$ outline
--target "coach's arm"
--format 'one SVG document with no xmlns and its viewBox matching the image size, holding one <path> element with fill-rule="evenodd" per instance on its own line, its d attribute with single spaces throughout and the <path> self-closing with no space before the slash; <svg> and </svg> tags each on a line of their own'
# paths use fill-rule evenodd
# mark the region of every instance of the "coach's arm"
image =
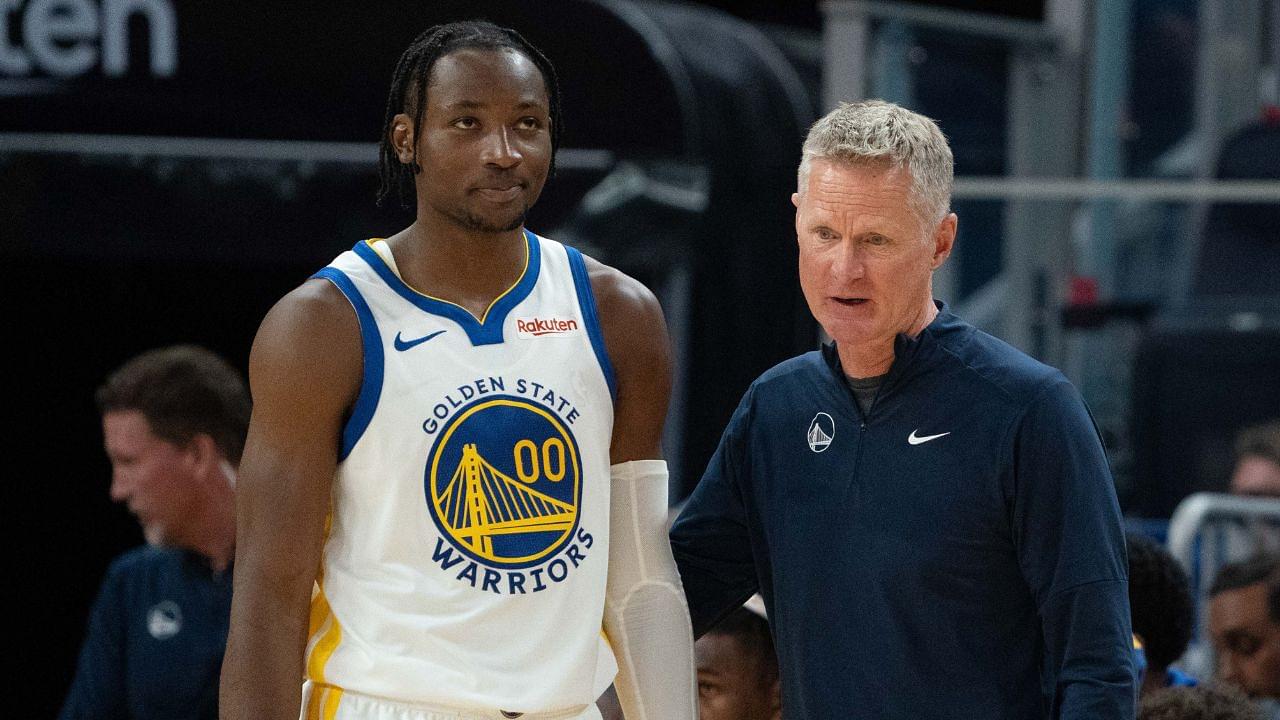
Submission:
<svg viewBox="0 0 1280 720">
<path fill-rule="evenodd" d="M 725 429 L 718 447 L 699 482 L 672 528 L 670 538 L 690 610 L 695 637 L 701 637 L 717 623 L 760 589 L 742 487 L 745 477 L 749 477 L 749 438 L 754 410 L 754 385 L 743 397 Z"/>
<path fill-rule="evenodd" d="M 1063 720 L 1126 720 L 1133 717 L 1136 681 L 1133 665 L 1132 638 L 1127 585 L 1128 565 L 1122 519 L 1101 437 L 1078 392 L 1062 377 L 1047 386 L 1025 412 L 1014 428 L 1013 441 L 1007 449 L 1013 472 L 1006 477 L 1012 512 L 1013 541 L 1022 571 L 1037 603 L 1045 647 L 1044 670 L 1053 690 L 1051 716 Z"/>
<path fill-rule="evenodd" d="M 300 713 L 303 655 L 307 638 L 310 599 L 320 561 L 324 530 L 343 422 L 359 391 L 362 369 L 360 333 L 355 313 L 343 295 L 327 281 L 312 279 L 283 298 L 265 317 L 254 343 L 250 360 L 250 382 L 254 406 L 237 486 L 237 539 L 231 624 L 220 689 L 221 720 L 296 720 Z"/>
</svg>

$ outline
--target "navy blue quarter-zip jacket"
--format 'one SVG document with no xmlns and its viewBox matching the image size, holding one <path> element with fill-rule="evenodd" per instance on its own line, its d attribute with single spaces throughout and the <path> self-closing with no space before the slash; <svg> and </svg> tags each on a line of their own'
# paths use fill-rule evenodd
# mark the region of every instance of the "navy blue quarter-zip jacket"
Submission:
<svg viewBox="0 0 1280 720">
<path fill-rule="evenodd" d="M 893 364 L 865 418 L 859 410 L 832 346 L 785 362 L 762 375 L 749 389 L 733 416 L 709 467 L 672 531 L 672 543 L 698 635 L 758 589 L 765 598 L 782 672 L 783 711 L 788 720 L 863 718 L 870 720 L 1082 718 L 1127 720 L 1135 714 L 1125 542 L 1111 475 L 1095 426 L 1075 388 L 1059 373 L 943 310 L 916 339 L 898 336 Z"/>
<path fill-rule="evenodd" d="M 214 573 L 205 557 L 187 549 L 144 546 L 126 552 L 111 563 L 92 610 L 75 675 L 58 720 L 216 720 L 218 712 L 218 690 L 221 666 L 228 633 L 232 588 L 232 569 Z"/>
</svg>

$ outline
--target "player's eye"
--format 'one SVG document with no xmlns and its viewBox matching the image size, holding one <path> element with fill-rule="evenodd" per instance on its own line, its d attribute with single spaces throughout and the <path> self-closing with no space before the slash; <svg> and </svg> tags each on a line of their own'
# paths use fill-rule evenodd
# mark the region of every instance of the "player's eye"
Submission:
<svg viewBox="0 0 1280 720">
<path fill-rule="evenodd" d="M 543 125 L 540 119 L 532 116 L 526 116 L 521 118 L 517 123 L 517 126 L 522 129 L 531 130 L 540 129 Z"/>
<path fill-rule="evenodd" d="M 828 228 L 822 227 L 816 231 L 819 238 L 823 240 L 835 240 L 838 236 L 834 231 Z"/>
<path fill-rule="evenodd" d="M 472 129 L 479 126 L 479 124 L 477 119 L 473 117 L 462 117 L 453 121 L 452 125 L 461 129 Z"/>
</svg>

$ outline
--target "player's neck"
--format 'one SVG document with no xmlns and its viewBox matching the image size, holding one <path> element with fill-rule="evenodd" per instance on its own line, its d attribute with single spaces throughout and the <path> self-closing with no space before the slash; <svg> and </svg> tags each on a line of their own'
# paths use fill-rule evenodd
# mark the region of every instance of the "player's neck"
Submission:
<svg viewBox="0 0 1280 720">
<path fill-rule="evenodd" d="M 420 220 L 387 240 L 402 278 L 407 284 L 420 292 L 456 303 L 475 314 L 484 310 L 494 299 L 512 286 L 522 274 L 527 260 L 527 245 L 523 228 L 497 233 L 485 233 L 467 229 L 454 224 Z"/>
</svg>

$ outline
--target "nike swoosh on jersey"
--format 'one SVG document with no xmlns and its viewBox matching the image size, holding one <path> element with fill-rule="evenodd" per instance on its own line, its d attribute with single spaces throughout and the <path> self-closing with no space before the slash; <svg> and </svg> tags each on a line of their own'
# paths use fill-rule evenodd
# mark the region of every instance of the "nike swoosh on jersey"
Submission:
<svg viewBox="0 0 1280 720">
<path fill-rule="evenodd" d="M 445 330 L 440 330 L 422 337 L 408 341 L 403 340 L 399 331 L 394 340 L 394 346 L 397 351 L 403 352 L 428 341 L 447 331 Z"/>
<path fill-rule="evenodd" d="M 909 445 L 919 445 L 945 436 L 951 434 L 950 431 L 934 435 L 924 436 L 917 436 L 918 429 L 912 431 L 908 438 Z"/>
</svg>

